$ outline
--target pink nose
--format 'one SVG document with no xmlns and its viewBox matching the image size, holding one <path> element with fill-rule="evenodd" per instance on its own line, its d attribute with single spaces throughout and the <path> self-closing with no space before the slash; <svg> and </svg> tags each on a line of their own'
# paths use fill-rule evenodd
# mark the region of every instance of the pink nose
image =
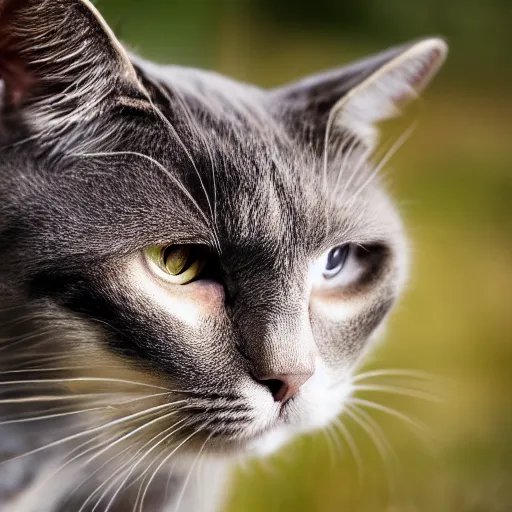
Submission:
<svg viewBox="0 0 512 512">
<path fill-rule="evenodd" d="M 256 378 L 259 382 L 270 390 L 275 401 L 283 404 L 293 397 L 305 383 L 313 374 L 313 371 L 301 373 L 295 373 L 280 375 L 274 375 Z"/>
</svg>

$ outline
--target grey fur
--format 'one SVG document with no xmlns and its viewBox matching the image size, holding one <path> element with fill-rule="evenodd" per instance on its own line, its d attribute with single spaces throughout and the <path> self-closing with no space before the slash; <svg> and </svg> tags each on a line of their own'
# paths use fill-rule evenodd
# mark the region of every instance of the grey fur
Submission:
<svg viewBox="0 0 512 512">
<path fill-rule="evenodd" d="M 342 410 L 345 388 L 361 355 L 394 304 L 407 276 L 407 248 L 399 216 L 375 174 L 379 166 L 369 158 L 374 144 L 355 122 L 342 123 L 332 109 L 348 112 L 342 101 L 373 76 L 415 47 L 409 44 L 350 67 L 269 92 L 207 72 L 175 67 L 161 67 L 125 53 L 88 2 L 76 0 L 0 1 L 0 73 L 3 80 L 0 122 L 0 352 L 0 502 L 5 510 L 20 512 L 98 510 L 128 510 L 141 496 L 138 478 L 158 468 L 144 498 L 144 510 L 214 511 L 222 496 L 232 454 L 269 451 L 303 431 L 312 430 Z M 216 262 L 215 280 L 165 290 L 144 272 L 141 252 L 146 246 L 163 243 L 206 244 Z M 312 263 L 331 247 L 351 243 L 362 274 L 350 286 L 317 293 L 308 278 Z M 314 372 L 314 376 L 282 407 L 255 377 Z M 162 293 L 172 301 L 175 294 L 200 312 L 194 321 L 166 310 L 158 298 Z M 194 477 L 200 452 L 206 454 L 204 486 L 198 491 Z M 408 61 L 396 65 L 408 86 L 414 86 Z M 439 44 L 425 62 L 439 57 Z M 152 406 L 153 414 L 142 415 L 143 408 Z"/>
</svg>

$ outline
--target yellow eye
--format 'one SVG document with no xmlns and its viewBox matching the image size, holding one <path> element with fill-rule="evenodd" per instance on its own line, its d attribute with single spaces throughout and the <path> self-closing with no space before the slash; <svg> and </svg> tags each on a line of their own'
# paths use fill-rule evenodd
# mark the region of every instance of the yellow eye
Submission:
<svg viewBox="0 0 512 512">
<path fill-rule="evenodd" d="M 188 245 L 171 245 L 167 246 L 151 246 L 145 250 L 145 255 L 150 267 L 158 273 L 165 280 L 173 284 L 184 285 L 189 283 L 198 277 L 203 269 L 206 263 L 205 251 L 196 246 Z"/>
</svg>

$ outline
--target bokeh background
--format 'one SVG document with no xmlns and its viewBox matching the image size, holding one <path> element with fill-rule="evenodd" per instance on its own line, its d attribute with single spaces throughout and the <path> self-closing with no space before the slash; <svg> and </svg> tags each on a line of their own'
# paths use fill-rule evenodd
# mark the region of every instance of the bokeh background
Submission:
<svg viewBox="0 0 512 512">
<path fill-rule="evenodd" d="M 263 86 L 273 86 L 310 73 L 337 66 L 401 42 L 432 34 L 444 35 L 452 48 L 446 66 L 413 113 L 420 121 L 414 135 L 394 158 L 386 176 L 391 190 L 401 206 L 414 244 L 414 269 L 408 292 L 392 319 L 386 342 L 368 360 L 367 369 L 403 368 L 427 371 L 436 378 L 377 376 L 361 383 L 384 389 L 359 391 L 357 396 L 380 406 L 361 405 L 360 424 L 348 415 L 341 417 L 346 431 L 339 427 L 298 441 L 274 458 L 244 464 L 238 471 L 226 512 L 292 511 L 297 512 L 495 512 L 512 510 L 512 32 L 512 0 L 97 0 L 97 5 L 123 41 L 141 54 L 157 61 L 209 68 Z M 429 392 L 443 397 L 444 403 L 431 402 Z"/>
</svg>

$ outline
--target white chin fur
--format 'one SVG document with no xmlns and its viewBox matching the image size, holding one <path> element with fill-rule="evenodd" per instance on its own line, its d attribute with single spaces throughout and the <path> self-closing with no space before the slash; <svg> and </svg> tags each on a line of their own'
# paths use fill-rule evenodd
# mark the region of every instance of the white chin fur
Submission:
<svg viewBox="0 0 512 512">
<path fill-rule="evenodd" d="M 288 429 L 284 427 L 280 427 L 266 434 L 260 438 L 251 442 L 247 448 L 247 452 L 251 455 L 262 457 L 267 456 L 275 452 L 292 440 L 294 436 L 293 432 L 288 431 Z"/>
</svg>

